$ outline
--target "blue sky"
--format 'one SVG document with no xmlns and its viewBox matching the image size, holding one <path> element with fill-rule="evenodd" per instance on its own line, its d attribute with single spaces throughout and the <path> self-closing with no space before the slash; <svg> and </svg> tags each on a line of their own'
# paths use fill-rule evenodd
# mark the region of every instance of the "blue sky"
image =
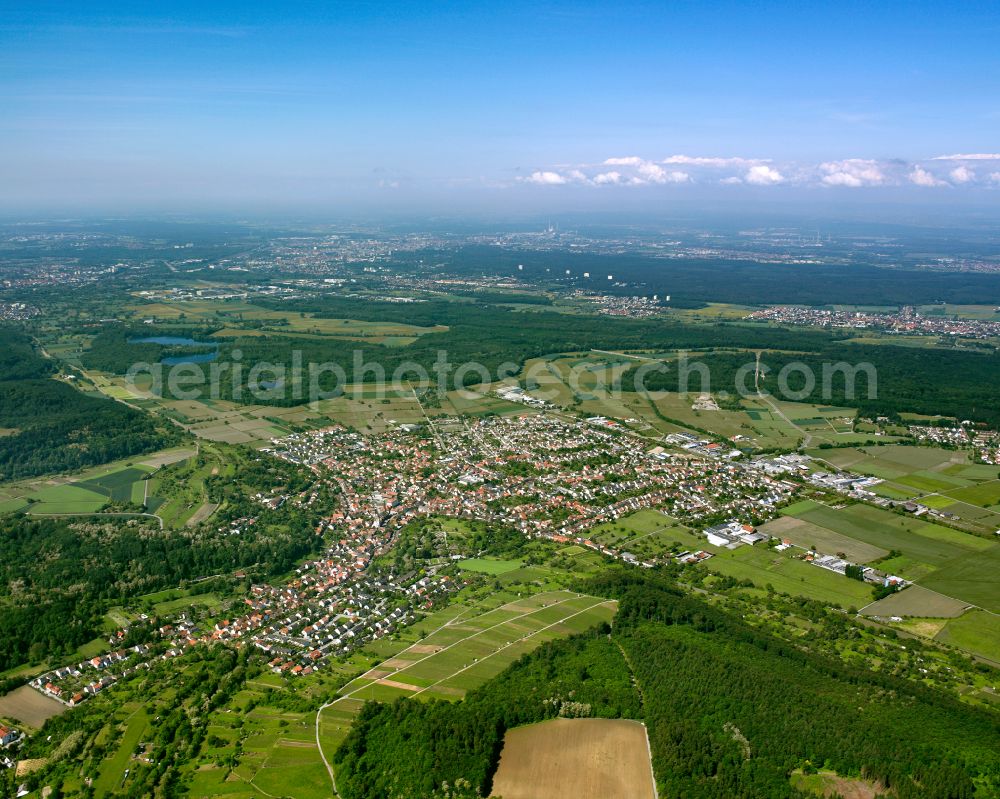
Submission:
<svg viewBox="0 0 1000 799">
<path fill-rule="evenodd" d="M 393 206 L 514 208 L 535 203 L 618 207 L 624 202 L 706 202 L 719 198 L 869 196 L 937 202 L 995 203 L 1000 194 L 1000 149 L 1000 5 L 994 2 L 531 2 L 104 3 L 3 3 L 0 32 L 0 205 L 8 210 L 87 207 L 142 209 Z"/>
</svg>

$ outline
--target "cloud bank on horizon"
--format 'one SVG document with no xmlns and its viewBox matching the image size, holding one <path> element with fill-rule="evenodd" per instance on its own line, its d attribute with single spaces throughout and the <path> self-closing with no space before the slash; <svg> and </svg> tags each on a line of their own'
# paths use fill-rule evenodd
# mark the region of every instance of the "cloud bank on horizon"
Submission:
<svg viewBox="0 0 1000 799">
<path fill-rule="evenodd" d="M 630 187 L 684 184 L 821 187 L 855 189 L 877 187 L 899 187 L 942 188 L 973 187 L 1000 188 L 1000 153 L 960 153 L 930 157 L 923 160 L 851 158 L 813 163 L 783 161 L 767 158 L 692 156 L 680 154 L 657 160 L 634 156 L 614 156 L 594 164 L 539 168 L 518 179 L 518 183 L 542 186 L 617 186 Z"/>
</svg>

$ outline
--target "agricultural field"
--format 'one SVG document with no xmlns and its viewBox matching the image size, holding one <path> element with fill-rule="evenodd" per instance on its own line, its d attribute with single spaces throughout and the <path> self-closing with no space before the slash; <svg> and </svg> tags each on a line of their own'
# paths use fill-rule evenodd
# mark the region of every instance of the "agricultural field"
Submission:
<svg viewBox="0 0 1000 799">
<path fill-rule="evenodd" d="M 258 797 L 264 795 L 293 796 L 297 799 L 318 799 L 331 796 L 330 780 L 317 748 L 313 712 L 292 711 L 266 705 L 266 690 L 281 688 L 280 680 L 272 675 L 261 675 L 235 697 L 233 707 L 243 712 L 232 713 L 232 708 L 213 714 L 203 763 L 191 775 L 189 794 L 193 796 L 221 796 Z M 237 748 L 241 753 L 238 765 L 232 771 L 221 765 Z M 261 703 L 250 709 L 248 705 L 254 702 Z"/>
<path fill-rule="evenodd" d="M 87 514 L 96 512 L 109 502 L 143 505 L 146 499 L 147 477 L 161 466 L 189 457 L 194 452 L 184 448 L 176 448 L 151 455 L 91 468 L 72 476 L 37 478 L 9 483 L 0 487 L 0 513 L 23 510 L 33 515 Z"/>
<path fill-rule="evenodd" d="M 661 416 L 677 421 L 674 428 L 705 429 L 725 438 L 743 437 L 741 443 L 763 448 L 794 448 L 807 439 L 812 443 L 844 443 L 867 440 L 870 436 L 852 431 L 855 409 L 759 398 L 744 398 L 739 401 L 740 409 L 733 409 L 724 404 L 719 410 L 694 409 L 693 404 L 698 395 L 663 392 L 651 401 Z M 719 402 L 726 398 L 720 395 Z"/>
<path fill-rule="evenodd" d="M 506 733 L 491 795 L 505 799 L 605 799 L 609 797 L 629 797 L 633 799 L 655 799 L 656 791 L 650 760 L 646 728 L 641 722 L 619 719 L 586 719 L 555 719 L 511 730 Z"/>
<path fill-rule="evenodd" d="M 914 517 L 906 516 L 863 504 L 855 504 L 837 509 L 815 503 L 806 502 L 787 508 L 782 512 L 839 534 L 885 550 L 896 550 L 915 563 L 932 568 L 938 568 L 955 559 L 990 549 L 994 545 L 989 540 L 961 532 Z M 910 579 L 911 575 L 902 572 L 903 577 Z"/>
<path fill-rule="evenodd" d="M 444 412 L 450 416 L 468 415 L 473 416 L 521 414 L 534 411 L 522 404 L 511 402 L 489 394 L 476 391 L 449 391 L 438 407 L 425 401 L 426 410 L 429 416 L 436 416 Z"/>
<path fill-rule="evenodd" d="M 995 664 L 1000 665 L 1000 616 L 983 610 L 972 610 L 948 622 L 936 636 L 937 641 L 949 644 L 989 659 Z"/>
<path fill-rule="evenodd" d="M 595 527 L 590 535 L 593 540 L 629 550 L 641 558 L 662 558 L 679 545 L 682 549 L 702 549 L 715 555 L 704 563 L 702 568 L 741 580 L 748 579 L 761 590 L 771 586 L 777 591 L 818 600 L 842 607 L 863 607 L 871 602 L 871 589 L 868 585 L 812 565 L 798 558 L 794 551 L 778 552 L 763 545 L 742 546 L 732 550 L 712 546 L 706 540 L 661 512 L 645 509 L 618 520 Z M 789 539 L 804 549 L 815 545 L 821 552 L 834 553 L 843 551 L 860 563 L 888 555 L 887 550 L 790 516 L 784 516 L 762 526 L 762 531 L 773 536 Z M 803 512 L 824 506 L 805 500 L 784 510 Z"/>
<path fill-rule="evenodd" d="M 861 611 L 866 616 L 890 617 L 955 618 L 960 616 L 969 608 L 968 604 L 915 584 L 899 592 L 871 604 Z"/>
<path fill-rule="evenodd" d="M 33 728 L 40 728 L 44 723 L 48 719 L 66 712 L 68 708 L 60 702 L 45 696 L 28 686 L 23 686 L 11 692 L 0 697 L 0 719 L 8 719 Z"/>
<path fill-rule="evenodd" d="M 189 400 L 166 399 L 149 393 L 150 381 L 139 375 L 133 391 L 126 387 L 124 378 L 89 373 L 101 391 L 112 396 L 124 395 L 130 404 L 168 417 L 199 438 L 224 443 L 263 446 L 273 439 L 299 430 L 318 429 L 339 424 L 366 434 L 376 434 L 409 423 L 424 423 L 428 416 L 478 415 L 525 412 L 528 408 L 489 395 L 452 391 L 441 398 L 429 397 L 424 408 L 412 389 L 382 390 L 370 385 L 347 385 L 342 395 L 292 407 L 279 407 L 238 403 L 209 397 Z M 424 387 L 414 386 L 419 392 Z"/>
<path fill-rule="evenodd" d="M 878 556 L 877 568 L 917 582 L 917 586 L 866 608 L 866 614 L 884 616 L 946 617 L 958 615 L 966 606 L 977 606 L 996 612 L 1000 611 L 1000 591 L 996 580 L 1000 570 L 1000 546 L 987 538 L 966 533 L 924 520 L 861 504 L 833 508 L 806 500 L 785 508 L 783 518 L 767 524 L 764 531 L 794 540 L 794 536 L 822 539 L 828 545 L 840 545 L 839 551 L 865 554 L 864 546 L 892 553 L 892 557 Z M 804 522 L 809 526 L 803 528 L 789 518 Z M 873 562 L 857 557 L 855 562 Z M 926 591 L 914 590 L 922 586 Z"/>
<path fill-rule="evenodd" d="M 922 580 L 922 585 L 939 592 L 996 613 L 1000 613 L 1000 578 L 1000 544 L 993 544 L 987 549 L 964 555 L 949 562 Z"/>
<path fill-rule="evenodd" d="M 761 545 L 753 546 L 742 546 L 734 550 L 719 549 L 706 544 L 702 548 L 716 555 L 703 564 L 708 570 L 740 580 L 747 579 L 760 589 L 772 587 L 779 592 L 806 597 L 844 608 L 854 607 L 859 608 L 869 603 L 871 598 L 871 588 L 867 584 L 810 564 L 795 557 L 789 552 L 780 553 Z"/>
<path fill-rule="evenodd" d="M 727 437 L 744 436 L 746 443 L 762 447 L 794 447 L 808 434 L 818 442 L 867 440 L 870 436 L 854 434 L 851 428 L 854 409 L 790 402 L 777 403 L 778 411 L 763 399 L 750 398 L 741 400 L 741 409 L 697 410 L 692 407 L 698 397 L 697 393 L 658 392 L 652 397 L 628 391 L 614 392 L 605 390 L 637 363 L 661 360 L 652 356 L 594 351 L 586 354 L 563 354 L 528 361 L 523 372 L 525 386 L 533 396 L 588 415 L 600 415 L 625 420 L 639 433 L 659 436 L 666 433 L 707 429 L 717 435 Z M 665 362 L 676 356 L 672 353 L 664 356 Z"/>
<path fill-rule="evenodd" d="M 1000 528 L 1000 509 L 994 507 L 1000 500 L 1000 470 L 994 466 L 973 463 L 967 452 L 932 447 L 889 445 L 883 446 L 808 451 L 809 455 L 834 467 L 881 478 L 885 481 L 873 489 L 876 493 L 894 500 L 913 500 L 948 515 L 951 522 L 971 532 L 992 533 Z"/>
<path fill-rule="evenodd" d="M 111 793 L 124 783 L 127 768 L 139 744 L 151 729 L 150 725 L 151 721 L 146 707 L 139 703 L 131 703 L 123 706 L 118 713 L 130 713 L 121 722 L 125 729 L 121 732 L 117 747 L 113 755 L 102 762 L 98 776 L 94 783 L 95 790 L 100 795 Z"/>
<path fill-rule="evenodd" d="M 495 576 L 505 574 L 513 571 L 521 567 L 521 561 L 513 560 L 504 560 L 489 558 L 470 558 L 459 562 L 459 568 L 466 571 L 470 571 Z"/>
<path fill-rule="evenodd" d="M 516 594 L 497 593 L 471 604 L 455 604 L 428 617 L 406 631 L 402 637 L 411 643 L 380 642 L 373 652 L 386 656 L 377 665 L 343 687 L 337 699 L 320 713 L 320 737 L 325 752 L 331 753 L 345 736 L 352 720 L 366 700 L 390 701 L 398 697 L 455 700 L 498 674 L 515 660 L 545 641 L 577 633 L 613 618 L 616 603 L 567 591 L 547 591 L 543 593 L 520 597 Z"/>
<path fill-rule="evenodd" d="M 867 563 L 890 554 L 888 550 L 858 540 L 794 516 L 782 516 L 767 523 L 760 528 L 762 532 L 791 543 L 795 546 L 828 554 L 842 554 L 853 563 Z"/>
</svg>

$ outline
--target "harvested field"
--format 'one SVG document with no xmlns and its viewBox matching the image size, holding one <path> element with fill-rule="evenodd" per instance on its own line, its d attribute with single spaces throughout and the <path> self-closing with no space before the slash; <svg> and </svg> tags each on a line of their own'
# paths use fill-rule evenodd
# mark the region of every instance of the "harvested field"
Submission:
<svg viewBox="0 0 1000 799">
<path fill-rule="evenodd" d="M 816 547 L 819 552 L 826 554 L 844 553 L 847 559 L 856 563 L 865 563 L 889 555 L 888 550 L 854 539 L 832 530 L 792 516 L 782 516 L 762 526 L 761 531 L 769 535 L 790 541 L 798 547 Z"/>
<path fill-rule="evenodd" d="M 636 721 L 600 719 L 556 719 L 542 723 L 507 731 L 497 773 L 494 780 L 492 795 L 506 799 L 653 799 L 656 795 L 652 774 L 645 726 Z"/>
<path fill-rule="evenodd" d="M 898 616 L 902 617 L 909 616 L 927 618 L 957 618 L 968 608 L 968 603 L 940 594 L 917 585 L 912 585 L 904 590 L 891 595 L 864 608 L 863 614 L 867 616 L 880 616 L 885 617 Z"/>
<path fill-rule="evenodd" d="M 64 712 L 69 709 L 59 702 L 43 695 L 28 686 L 23 686 L 0 698 L 0 718 L 7 718 L 16 720 L 25 725 L 35 728 L 40 728 L 46 720 Z"/>
<path fill-rule="evenodd" d="M 415 644 L 408 649 L 412 652 L 418 654 L 431 654 L 439 651 L 442 647 L 437 645 Z"/>
<path fill-rule="evenodd" d="M 217 509 L 219 505 L 215 503 L 206 502 L 186 521 L 186 526 L 193 527 L 208 519 Z"/>
<path fill-rule="evenodd" d="M 419 692 L 422 687 L 390 679 L 380 679 L 376 681 L 383 685 L 408 691 Z"/>
</svg>

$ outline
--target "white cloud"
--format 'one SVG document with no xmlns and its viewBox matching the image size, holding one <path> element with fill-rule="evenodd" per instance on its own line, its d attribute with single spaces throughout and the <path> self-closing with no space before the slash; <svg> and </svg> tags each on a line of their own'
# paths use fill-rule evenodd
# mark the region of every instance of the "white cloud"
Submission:
<svg viewBox="0 0 1000 799">
<path fill-rule="evenodd" d="M 927 187 L 936 187 L 948 185 L 947 182 L 939 179 L 918 165 L 915 165 L 910 173 L 908 177 L 911 183 L 918 186 Z"/>
<path fill-rule="evenodd" d="M 688 182 L 691 178 L 687 173 L 680 171 L 668 171 L 656 164 L 648 161 L 644 161 L 636 165 L 639 178 L 646 182 L 659 184 Z"/>
<path fill-rule="evenodd" d="M 949 174 L 952 180 L 956 183 L 962 184 L 975 181 L 976 177 L 975 172 L 963 165 L 955 168 Z"/>
<path fill-rule="evenodd" d="M 777 170 L 765 165 L 757 165 L 750 168 L 744 178 L 749 183 L 756 185 L 772 185 L 779 184 L 785 181 L 785 177 Z"/>
<path fill-rule="evenodd" d="M 541 185 L 562 185 L 568 182 L 564 176 L 554 171 L 535 171 L 529 177 L 524 179 L 525 182 Z"/>
<path fill-rule="evenodd" d="M 962 161 L 989 161 L 1000 160 L 1000 153 L 974 153 L 972 154 L 958 154 L 938 156 L 930 160 Z"/>
<path fill-rule="evenodd" d="M 875 161 L 867 159 L 846 159 L 839 161 L 825 162 L 820 165 L 820 170 L 825 173 L 821 179 L 822 184 L 829 186 L 858 187 L 882 184 L 886 179 L 885 173 L 880 165 Z"/>
<path fill-rule="evenodd" d="M 654 160 L 635 155 L 610 157 L 602 161 L 572 164 L 558 163 L 541 167 L 516 180 L 521 183 L 544 186 L 591 186 L 649 187 L 692 184 L 775 186 L 807 186 L 853 188 L 906 186 L 925 187 L 971 187 L 988 183 L 1000 186 L 1000 172 L 990 160 L 1000 161 L 1000 155 L 983 154 L 944 156 L 915 162 L 898 159 L 849 158 L 817 162 L 687 155 L 677 154 L 662 160 Z"/>
<path fill-rule="evenodd" d="M 602 165 L 609 166 L 629 167 L 633 174 L 624 175 L 617 171 L 611 171 L 603 174 L 618 176 L 613 180 L 607 177 L 598 181 L 599 175 L 591 180 L 595 183 L 625 183 L 636 186 L 655 184 L 661 185 L 673 183 L 686 183 L 691 181 L 690 175 L 682 171 L 669 171 L 653 161 L 634 156 L 614 157 L 606 159 Z"/>
<path fill-rule="evenodd" d="M 703 167 L 712 167 L 719 168 L 733 166 L 744 166 L 768 162 L 768 159 L 748 159 L 740 157 L 699 157 L 683 155 L 673 155 L 660 162 L 667 165 L 685 165 Z"/>
<path fill-rule="evenodd" d="M 613 171 L 598 174 L 593 179 L 593 183 L 600 185 L 619 184 L 622 180 L 622 176 L 620 172 L 611 170 Z"/>
</svg>

